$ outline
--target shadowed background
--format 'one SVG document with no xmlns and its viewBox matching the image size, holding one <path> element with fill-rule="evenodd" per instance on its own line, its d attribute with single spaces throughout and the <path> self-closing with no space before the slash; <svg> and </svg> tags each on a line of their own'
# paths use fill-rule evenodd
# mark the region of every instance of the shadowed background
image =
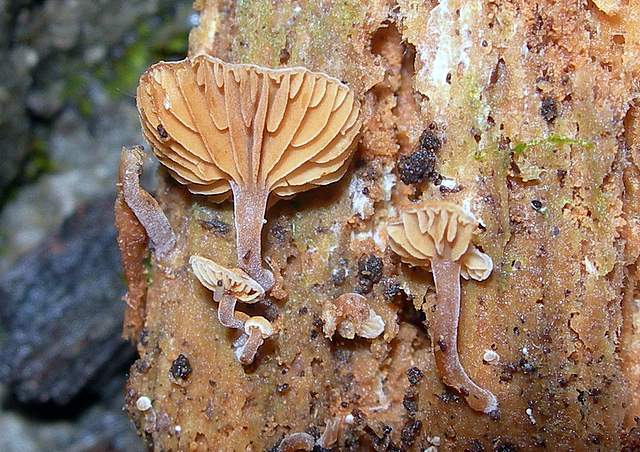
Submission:
<svg viewBox="0 0 640 452">
<path fill-rule="evenodd" d="M 133 94 L 140 73 L 155 60 L 180 58 L 186 54 L 188 30 L 199 21 L 188 0 L 91 1 L 87 0 L 0 0 L 0 155 L 0 432 L 0 451 L 140 451 L 142 444 L 122 409 L 125 375 L 134 357 L 134 348 L 121 340 L 124 285 L 113 225 L 113 204 L 120 146 L 142 143 Z"/>
</svg>

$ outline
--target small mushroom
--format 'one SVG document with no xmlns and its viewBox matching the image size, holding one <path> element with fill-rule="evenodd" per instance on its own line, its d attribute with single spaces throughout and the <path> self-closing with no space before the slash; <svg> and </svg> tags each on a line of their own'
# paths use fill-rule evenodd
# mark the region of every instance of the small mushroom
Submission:
<svg viewBox="0 0 640 452">
<path fill-rule="evenodd" d="M 237 300 L 246 303 L 254 303 L 264 296 L 264 289 L 240 269 L 229 269 L 219 265 L 209 259 L 199 256 L 191 256 L 190 261 L 193 271 L 200 283 L 213 292 L 214 301 L 218 302 L 218 319 L 223 326 L 242 330 L 245 326 L 246 315 L 241 313 L 241 318 L 236 317 L 235 308 Z"/>
<path fill-rule="evenodd" d="M 375 338 L 384 332 L 385 324 L 382 318 L 371 309 L 368 305 L 365 297 L 359 294 L 353 293 L 346 293 L 334 300 L 325 303 L 321 316 L 323 321 L 323 331 L 326 337 L 331 339 L 336 331 L 343 337 L 347 339 L 352 339 L 357 335 L 364 338 Z"/>
<path fill-rule="evenodd" d="M 233 193 L 237 242 L 238 265 L 267 291 L 275 284 L 273 274 L 262 266 L 261 233 L 269 196 L 289 197 L 299 192 L 337 181 L 346 173 L 354 148 L 353 142 L 360 129 L 359 104 L 351 90 L 337 79 L 302 68 L 271 69 L 247 64 L 229 64 L 205 54 L 177 62 L 159 62 L 142 74 L 137 92 L 137 104 L 145 137 L 153 147 L 157 157 L 179 183 L 185 184 L 192 193 L 206 194 L 219 201 Z"/>
<path fill-rule="evenodd" d="M 264 342 L 264 340 L 273 335 L 273 328 L 270 322 L 263 317 L 259 316 L 251 317 L 244 322 L 244 329 L 245 333 L 248 337 L 245 344 L 238 349 L 238 359 L 244 366 L 252 363 L 259 348 Z"/>
<path fill-rule="evenodd" d="M 297 432 L 288 435 L 284 437 L 278 446 L 277 451 L 280 452 L 311 451 L 313 451 L 316 442 L 314 438 L 309 434 L 305 432 Z"/>
<path fill-rule="evenodd" d="M 390 238 L 390 247 L 404 262 L 414 266 L 430 267 L 433 273 L 436 290 L 436 308 L 433 321 L 434 352 L 438 371 L 444 383 L 456 389 L 462 394 L 473 409 L 489 414 L 497 414 L 498 402 L 494 394 L 480 387 L 470 379 L 460 362 L 457 347 L 457 336 L 460 308 L 460 277 L 484 280 L 489 276 L 493 268 L 491 258 L 477 249 L 470 242 L 476 226 L 472 217 L 455 204 L 438 201 L 433 201 L 403 212 L 400 219 L 388 225 L 388 234 Z"/>
</svg>

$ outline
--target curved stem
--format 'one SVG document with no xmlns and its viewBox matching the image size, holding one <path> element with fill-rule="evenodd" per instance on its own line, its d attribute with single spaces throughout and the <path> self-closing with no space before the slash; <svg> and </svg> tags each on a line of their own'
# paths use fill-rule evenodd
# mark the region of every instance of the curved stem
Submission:
<svg viewBox="0 0 640 452">
<path fill-rule="evenodd" d="M 246 343 L 243 348 L 239 358 L 240 364 L 247 365 L 252 363 L 259 348 L 264 342 L 261 331 L 257 328 L 250 328 L 249 336 Z"/>
<path fill-rule="evenodd" d="M 135 146 L 131 148 L 123 147 L 121 152 L 120 171 L 120 181 L 125 202 L 145 229 L 157 256 L 161 259 L 166 259 L 176 247 L 176 238 L 169 221 L 156 200 L 140 186 L 140 176 L 142 172 L 144 157 L 144 152 L 141 146 Z"/>
<path fill-rule="evenodd" d="M 275 282 L 272 272 L 262 267 L 261 237 L 269 192 L 265 189 L 261 190 L 248 190 L 232 182 L 231 186 L 234 196 L 234 213 L 235 221 L 238 265 L 263 287 L 265 291 L 269 291 Z"/>
<path fill-rule="evenodd" d="M 434 353 L 438 371 L 444 383 L 461 392 L 472 409 L 489 414 L 497 414 L 498 404 L 496 397 L 489 391 L 480 387 L 469 378 L 460 361 L 457 346 L 457 337 L 460 309 L 460 263 L 443 257 L 435 256 L 432 260 L 432 268 L 436 289 L 436 309 L 433 320 L 433 333 Z"/>
<path fill-rule="evenodd" d="M 219 302 L 218 307 L 218 319 L 222 325 L 229 328 L 240 329 L 244 329 L 244 321 L 235 317 L 235 309 L 237 300 L 234 296 L 230 295 L 224 294 Z"/>
</svg>

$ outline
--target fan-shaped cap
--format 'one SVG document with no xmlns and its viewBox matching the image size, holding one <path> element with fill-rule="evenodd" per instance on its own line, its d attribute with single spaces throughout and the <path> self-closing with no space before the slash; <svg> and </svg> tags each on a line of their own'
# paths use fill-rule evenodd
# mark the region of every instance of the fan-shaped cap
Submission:
<svg viewBox="0 0 640 452">
<path fill-rule="evenodd" d="M 255 302 L 265 294 L 264 289 L 241 269 L 229 269 L 201 256 L 190 256 L 190 263 L 194 273 L 203 286 L 214 292 L 221 288 L 225 291 L 230 293 L 239 300 L 246 303 L 251 303 Z"/>
<path fill-rule="evenodd" d="M 301 191 L 338 180 L 346 171 L 353 149 L 351 145 L 360 128 L 359 104 L 351 90 L 337 79 L 302 68 L 272 69 L 246 64 L 229 64 L 205 54 L 177 62 L 162 62 L 153 66 L 142 75 L 137 93 L 137 104 L 144 134 L 153 147 L 157 156 L 178 181 L 186 185 L 192 193 L 227 196 L 232 182 L 241 187 L 257 187 L 281 196 L 289 196 Z"/>
<path fill-rule="evenodd" d="M 477 280 L 485 280 L 491 272 L 493 267 L 491 258 L 478 250 L 470 242 L 476 225 L 474 219 L 455 204 L 441 201 L 430 201 L 417 208 L 406 210 L 398 221 L 389 223 L 387 230 L 389 235 L 391 249 L 398 254 L 403 262 L 417 266 L 430 266 L 431 259 L 437 255 L 444 258 L 443 253 L 448 252 L 449 258 L 455 261 L 460 259 L 462 276 L 466 279 L 470 277 Z"/>
</svg>

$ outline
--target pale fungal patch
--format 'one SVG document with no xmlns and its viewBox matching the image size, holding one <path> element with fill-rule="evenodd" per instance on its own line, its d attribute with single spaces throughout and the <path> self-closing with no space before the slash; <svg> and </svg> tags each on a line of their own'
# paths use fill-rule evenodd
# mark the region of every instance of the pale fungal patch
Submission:
<svg viewBox="0 0 640 452">
<path fill-rule="evenodd" d="M 361 219 L 366 219 L 373 214 L 373 202 L 369 196 L 364 193 L 365 185 L 363 181 L 358 177 L 354 177 L 349 185 L 348 191 L 351 202 L 351 208 L 353 213 Z"/>
<path fill-rule="evenodd" d="M 146 396 L 140 396 L 136 401 L 136 408 L 140 411 L 144 412 L 149 410 L 152 406 L 152 404 L 150 398 Z"/>
<path fill-rule="evenodd" d="M 321 316 L 323 323 L 323 331 L 326 337 L 331 339 L 337 330 L 340 336 L 347 339 L 353 339 L 356 335 L 368 339 L 376 338 L 384 332 L 385 324 L 384 320 L 374 310 L 369 307 L 365 297 L 359 294 L 353 293 L 348 293 L 342 295 L 335 300 L 329 301 L 324 304 Z"/>
<path fill-rule="evenodd" d="M 492 393 L 473 382 L 462 366 L 459 358 L 457 346 L 457 334 L 460 311 L 460 277 L 484 280 L 489 276 L 493 268 L 492 259 L 473 246 L 471 240 L 478 223 L 458 205 L 441 201 L 429 201 L 418 207 L 405 210 L 398 220 L 390 222 L 387 228 L 391 248 L 405 263 L 432 269 L 436 289 L 436 308 L 433 312 L 431 333 L 437 369 L 444 383 L 456 389 L 464 395 L 468 403 L 473 409 L 489 414 L 496 414 L 498 407 L 497 399 Z"/>
<path fill-rule="evenodd" d="M 458 185 L 456 181 L 453 179 L 447 178 L 443 178 L 440 184 L 443 187 L 447 189 L 451 190 L 455 189 Z"/>
<path fill-rule="evenodd" d="M 483 355 L 483 362 L 494 365 L 494 364 L 498 364 L 500 360 L 500 357 L 498 353 L 493 350 L 486 350 Z"/>
<path fill-rule="evenodd" d="M 428 436 L 427 439 L 428 442 L 432 445 L 437 447 L 441 445 L 441 438 L 438 436 L 432 436 L 434 437 Z"/>
<path fill-rule="evenodd" d="M 588 257 L 585 257 L 584 260 L 585 269 L 589 274 L 597 276 L 599 274 L 598 270 L 596 266 L 593 262 L 590 261 Z"/>
<path fill-rule="evenodd" d="M 306 190 L 335 182 L 345 174 L 355 148 L 353 144 L 361 125 L 359 103 L 347 85 L 323 73 L 312 72 L 304 68 L 271 69 L 247 64 L 229 64 L 208 55 L 199 55 L 177 62 L 156 64 L 142 75 L 137 92 L 137 103 L 144 135 L 152 146 L 157 157 L 177 181 L 185 185 L 192 193 L 208 195 L 213 201 L 220 201 L 233 194 L 236 229 L 238 265 L 267 291 L 275 284 L 273 274 L 263 266 L 261 248 L 261 233 L 269 195 L 286 198 Z"/>
<path fill-rule="evenodd" d="M 449 79 L 450 74 L 455 74 L 459 67 L 463 69 L 469 68 L 471 51 L 473 46 L 472 30 L 477 17 L 482 16 L 483 8 L 481 1 L 465 1 L 459 11 L 452 7 L 449 0 L 440 0 L 437 6 L 430 11 L 426 29 L 423 34 L 430 37 L 428 42 L 418 47 L 421 66 L 417 78 L 417 89 L 423 94 L 429 97 L 433 106 L 439 110 L 443 109 L 449 102 L 451 86 Z"/>
<path fill-rule="evenodd" d="M 393 172 L 389 171 L 384 173 L 382 177 L 382 181 L 383 201 L 390 201 L 391 199 L 393 189 L 397 183 L 397 176 Z"/>
<path fill-rule="evenodd" d="M 531 408 L 527 408 L 525 411 L 532 425 L 534 425 L 536 424 L 536 420 L 533 414 L 533 410 Z"/>
</svg>

